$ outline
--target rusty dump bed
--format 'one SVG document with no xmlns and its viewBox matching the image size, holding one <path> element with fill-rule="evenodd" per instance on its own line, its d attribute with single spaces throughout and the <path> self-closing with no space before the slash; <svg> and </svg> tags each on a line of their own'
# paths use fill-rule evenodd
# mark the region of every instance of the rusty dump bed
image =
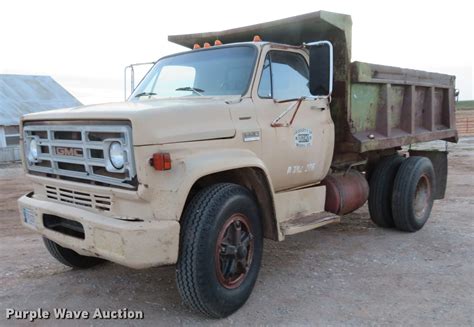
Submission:
<svg viewBox="0 0 474 327">
<path fill-rule="evenodd" d="M 351 64 L 349 111 L 348 111 L 351 134 L 354 138 L 360 152 L 383 149 L 413 143 L 441 139 L 452 141 L 457 141 L 457 137 L 454 107 L 454 85 L 455 77 L 453 76 L 401 68 L 355 62 Z"/>
<path fill-rule="evenodd" d="M 351 63 L 352 22 L 350 16 L 323 11 L 302 15 L 260 24 L 216 32 L 169 36 L 169 41 L 191 48 L 196 43 L 212 42 L 217 39 L 225 43 L 247 42 L 259 34 L 264 41 L 295 45 L 320 40 L 330 40 L 334 47 L 334 90 L 332 95 L 331 112 L 335 124 L 336 136 L 335 157 L 349 152 L 356 153 L 387 149 L 424 141 L 439 140 L 457 141 L 457 132 L 455 127 L 454 94 L 455 76 L 358 62 Z"/>
</svg>

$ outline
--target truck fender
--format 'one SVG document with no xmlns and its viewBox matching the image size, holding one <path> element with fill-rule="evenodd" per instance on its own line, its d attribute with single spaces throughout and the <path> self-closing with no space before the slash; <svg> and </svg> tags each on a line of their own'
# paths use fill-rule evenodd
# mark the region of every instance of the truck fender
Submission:
<svg viewBox="0 0 474 327">
<path fill-rule="evenodd" d="M 274 196 L 272 183 L 265 165 L 252 151 L 241 149 L 223 149 L 223 150 L 204 152 L 187 156 L 182 161 L 185 167 L 185 173 L 186 179 L 182 183 L 177 193 L 179 201 L 176 206 L 177 211 L 175 214 L 178 219 L 181 217 L 186 204 L 190 199 L 192 195 L 190 193 L 194 185 L 199 181 L 219 173 L 227 173 L 231 172 L 235 182 L 251 189 L 254 193 L 262 214 L 262 222 L 264 226 L 264 237 L 276 240 L 280 238 L 280 230 L 275 217 Z M 223 181 L 230 181 L 226 179 Z"/>
</svg>

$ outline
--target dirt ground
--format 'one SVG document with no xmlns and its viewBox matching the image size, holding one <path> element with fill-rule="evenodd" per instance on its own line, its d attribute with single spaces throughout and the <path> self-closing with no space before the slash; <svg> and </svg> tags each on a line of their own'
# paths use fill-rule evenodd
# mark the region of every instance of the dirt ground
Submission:
<svg viewBox="0 0 474 327">
<path fill-rule="evenodd" d="M 3 166 L 0 170 L 0 324 L 13 323 L 5 320 L 5 308 L 24 310 L 63 308 L 93 312 L 96 308 L 142 310 L 146 319 L 142 321 L 127 320 L 123 321 L 89 320 L 75 321 L 45 320 L 37 321 L 38 325 L 152 325 L 295 325 L 411 325 L 468 326 L 474 323 L 474 138 L 466 138 L 451 148 L 447 197 L 435 203 L 431 218 L 422 230 L 412 234 L 378 228 L 371 223 L 366 206 L 342 219 L 341 223 L 293 236 L 281 243 L 265 242 L 263 266 L 253 293 L 246 305 L 238 312 L 224 320 L 207 320 L 182 306 L 175 284 L 175 267 L 163 267 L 137 271 L 110 263 L 85 271 L 72 270 L 55 261 L 46 251 L 39 236 L 20 226 L 16 203 L 16 199 L 30 188 L 19 166 Z M 12 321 L 17 324 L 30 325 L 26 322 Z"/>
</svg>

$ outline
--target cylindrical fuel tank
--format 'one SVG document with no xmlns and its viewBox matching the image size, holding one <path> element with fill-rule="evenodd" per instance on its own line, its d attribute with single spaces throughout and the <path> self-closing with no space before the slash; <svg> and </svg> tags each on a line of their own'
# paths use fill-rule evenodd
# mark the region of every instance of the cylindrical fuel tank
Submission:
<svg viewBox="0 0 474 327">
<path fill-rule="evenodd" d="M 343 215 L 351 212 L 359 208 L 367 201 L 369 193 L 369 185 L 364 175 L 358 171 L 354 170 L 350 170 L 346 172 L 329 174 L 321 183 L 326 186 L 326 195 L 325 210 L 339 215 Z"/>
</svg>

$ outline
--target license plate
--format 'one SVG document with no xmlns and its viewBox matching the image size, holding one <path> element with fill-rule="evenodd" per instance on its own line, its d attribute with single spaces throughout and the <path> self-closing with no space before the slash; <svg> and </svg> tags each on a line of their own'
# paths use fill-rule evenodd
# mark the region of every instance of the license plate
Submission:
<svg viewBox="0 0 474 327">
<path fill-rule="evenodd" d="M 33 210 L 28 208 L 23 208 L 23 219 L 26 224 L 36 227 L 36 219 L 35 214 Z"/>
</svg>

